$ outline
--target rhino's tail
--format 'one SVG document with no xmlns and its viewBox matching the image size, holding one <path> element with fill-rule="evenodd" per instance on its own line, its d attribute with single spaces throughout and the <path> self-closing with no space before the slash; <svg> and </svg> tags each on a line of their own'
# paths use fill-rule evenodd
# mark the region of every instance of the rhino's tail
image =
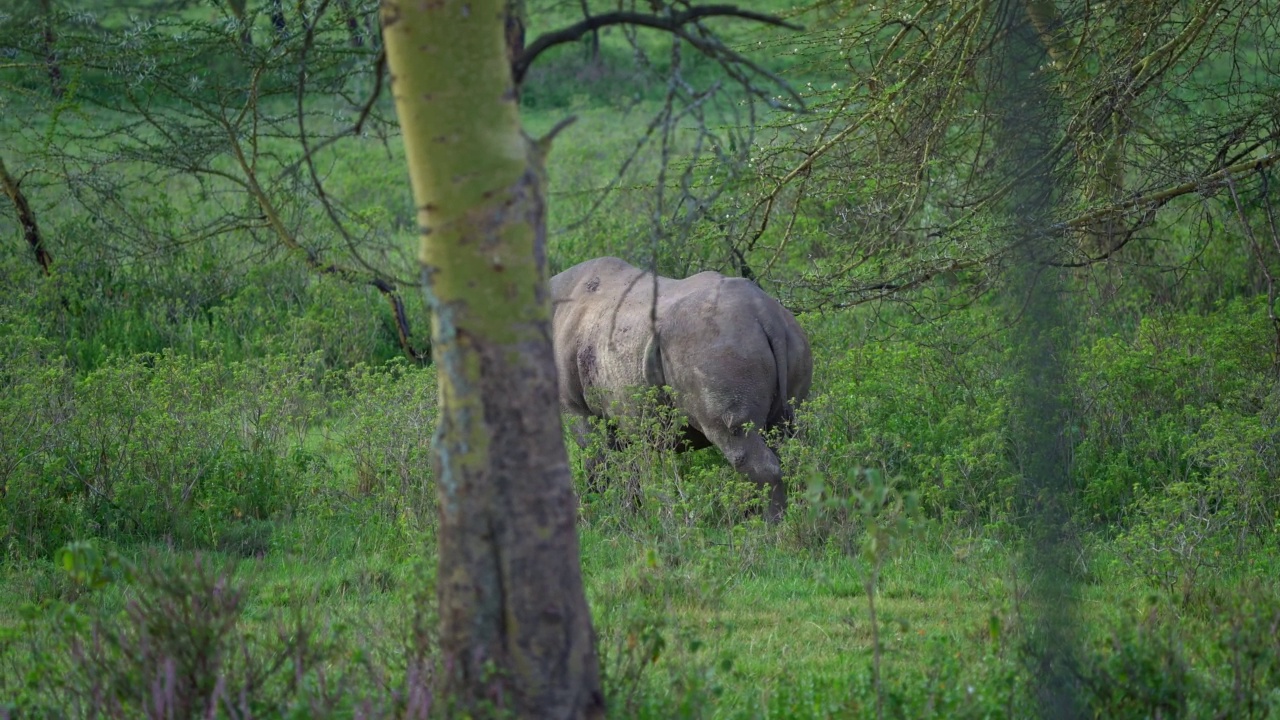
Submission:
<svg viewBox="0 0 1280 720">
<path fill-rule="evenodd" d="M 761 328 L 775 360 L 776 388 L 777 393 L 771 407 L 768 425 L 773 426 L 789 426 L 792 420 L 793 411 L 789 401 L 789 348 L 787 344 L 787 336 L 785 332 L 775 334 L 762 322 Z"/>
<path fill-rule="evenodd" d="M 646 384 L 651 387 L 661 388 L 666 385 L 665 372 L 663 364 L 661 339 L 656 329 L 651 335 L 644 351 L 644 363 L 643 370 Z"/>
</svg>

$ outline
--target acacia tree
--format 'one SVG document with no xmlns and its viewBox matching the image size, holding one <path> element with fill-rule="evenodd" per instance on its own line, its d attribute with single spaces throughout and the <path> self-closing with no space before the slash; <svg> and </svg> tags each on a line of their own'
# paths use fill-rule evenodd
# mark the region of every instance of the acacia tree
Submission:
<svg viewBox="0 0 1280 720">
<path fill-rule="evenodd" d="M 118 3 L 100 3 L 97 13 L 56 14 L 60 47 L 71 48 L 61 59 L 69 93 L 55 104 L 45 87 L 45 17 L 38 12 L 38 0 L 25 0 L 31 12 L 0 20 L 0 44 L 16 61 L 0 63 L 0 128 L 14 149 L 6 160 L 23 170 L 33 215 L 42 216 L 47 252 L 63 263 L 89 256 L 112 276 L 164 256 L 216 263 L 226 286 L 196 293 L 175 282 L 172 322 L 179 323 L 223 302 L 253 269 L 266 263 L 301 266 L 318 275 L 375 290 L 388 308 L 382 320 L 407 358 L 429 361 L 429 347 L 414 320 L 418 298 L 404 291 L 417 283 L 410 237 L 414 216 L 409 194 L 396 187 L 371 191 L 347 178 L 368 175 L 367 155 L 388 148 L 398 130 L 385 101 L 386 62 L 377 42 L 354 41 L 351 31 L 371 20 L 376 4 L 368 0 L 318 0 L 297 10 L 285 2 L 290 31 L 279 35 L 265 19 L 272 0 L 220 0 L 198 17 L 173 15 L 170 2 L 135 15 Z M 632 45 L 647 86 L 665 90 L 658 112 L 625 164 L 648 148 L 661 158 L 655 205 L 680 210 L 682 226 L 689 226 L 724 188 L 693 180 L 692 162 L 667 174 L 694 202 L 662 195 L 670 158 L 690 149 L 742 168 L 750 151 L 754 108 L 739 104 L 742 93 L 756 100 L 787 93 L 760 67 L 718 38 L 707 23 L 726 17 L 784 26 L 786 22 L 728 5 L 696 5 L 681 1 L 582 4 L 582 20 L 547 28 L 524 45 L 525 16 L 547 17 L 548 0 L 508 2 L 508 53 L 517 85 L 544 81 L 535 64 L 546 52 L 615 25 Z M 717 62 L 724 74 L 702 83 L 681 76 L 690 49 Z M 93 218 L 92 243 L 59 226 L 79 214 Z M 739 115 L 720 127 L 709 111 L 714 105 Z M 75 122 L 80 107 L 94 115 L 92 124 Z M 666 49 L 652 34 L 664 34 L 672 41 Z"/>
<path fill-rule="evenodd" d="M 608 25 L 645 26 L 664 31 L 716 59 L 731 73 L 746 62 L 698 24 L 707 17 L 736 16 L 780 25 L 777 20 L 729 6 L 678 6 L 653 15 L 628 10 L 606 13 L 523 43 L 525 11 L 521 0 L 444 0 L 434 3 L 384 0 L 381 11 L 387 63 L 404 141 L 421 234 L 419 259 L 424 290 L 432 313 L 433 353 L 439 369 L 440 416 L 435 443 L 435 476 L 440 499 L 438 596 L 440 608 L 444 695 L 470 709 L 495 700 L 527 717 L 594 717 L 604 713 L 598 663 L 579 565 L 575 499 L 559 418 L 556 370 L 552 353 L 546 253 L 545 158 L 558 127 L 536 142 L 523 133 L 518 112 L 519 82 L 537 54 Z"/>
<path fill-rule="evenodd" d="M 0 44 L 16 61 L 0 65 L 0 126 L 11 149 L 10 163 L 23 168 L 31 218 L 41 216 L 47 255 L 68 263 L 89 255 L 113 272 L 140 265 L 138 258 L 215 256 L 221 278 L 243 277 L 256 266 L 291 258 L 314 273 L 375 290 L 387 304 L 391 330 L 405 356 L 422 363 L 429 359 L 425 342 L 410 322 L 414 299 L 402 290 L 415 284 L 411 252 L 404 252 L 395 225 L 412 223 L 408 196 L 357 202 L 323 182 L 343 160 L 334 145 L 349 137 L 387 143 L 395 124 L 377 104 L 381 75 L 374 48 L 350 46 L 344 3 L 325 0 L 310 5 L 286 37 L 260 30 L 255 45 L 249 8 L 266 4 L 229 0 L 197 18 L 177 17 L 167 8 L 137 18 L 112 4 L 101 4 L 96 15 L 62 13 L 55 16 L 60 47 L 71 48 L 60 61 L 68 92 L 57 104 L 32 88 L 44 66 L 44 28 L 49 20 L 38 13 L 0 19 Z M 183 311 L 174 315 L 177 323 L 229 298 L 192 290 L 189 297 L 171 298 Z M 68 207 L 80 211 L 96 225 L 93 243 L 79 244 L 80 233 L 59 232 Z M 94 116 L 93 124 L 75 121 L 81 109 Z"/>
<path fill-rule="evenodd" d="M 422 3 L 387 0 L 382 7 L 383 35 L 421 229 L 420 259 L 423 285 L 431 308 L 433 347 L 439 370 L 440 414 L 436 442 L 436 479 L 440 503 L 438 588 L 445 695 L 467 708 L 492 699 L 515 708 L 522 716 L 595 717 L 604 713 L 594 635 L 581 577 L 576 529 L 576 501 L 559 419 L 546 278 L 543 157 L 549 144 L 532 142 L 522 131 L 507 49 L 504 0 Z"/>
<path fill-rule="evenodd" d="M 1060 198 L 1042 230 L 1067 238 L 1050 262 L 1079 269 L 1144 265 L 1182 269 L 1223 234 L 1212 228 L 1238 224 L 1237 196 L 1246 209 L 1265 202 L 1269 170 L 1280 161 L 1280 129 L 1274 121 L 1280 62 L 1275 2 L 1253 0 L 1161 0 L 1145 3 L 1087 3 L 1068 0 L 993 0 L 960 4 L 938 0 L 892 0 L 874 4 L 821 0 L 798 14 L 819 27 L 798 50 L 812 73 L 825 79 L 807 96 L 816 111 L 808 120 L 779 126 L 780 142 L 762 149 L 755 161 L 759 186 L 754 198 L 735 196 L 724 210 L 739 228 L 732 244 L 761 274 L 783 284 L 799 307 L 830 307 L 898 297 L 943 279 L 969 296 L 992 288 L 1015 253 L 1018 233 L 999 208 L 1028 176 L 1044 171 L 1056 178 Z M 1047 83 L 1063 117 L 1038 158 L 1025 159 L 1020 176 L 994 172 L 1011 152 L 998 131 L 1008 111 L 998 98 L 998 51 L 1009 31 L 1005 16 L 1034 32 L 1047 54 L 1031 72 Z M 1262 252 L 1258 279 L 1280 263 L 1280 255 Z M 1255 254 L 1239 238 L 1250 231 L 1232 233 L 1241 255 Z"/>
</svg>

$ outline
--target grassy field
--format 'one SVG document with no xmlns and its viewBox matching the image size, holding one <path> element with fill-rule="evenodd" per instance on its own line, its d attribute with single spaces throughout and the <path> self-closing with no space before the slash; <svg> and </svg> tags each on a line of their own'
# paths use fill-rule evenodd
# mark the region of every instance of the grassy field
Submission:
<svg viewBox="0 0 1280 720">
<path fill-rule="evenodd" d="M 306 629 L 313 655 L 289 665 L 308 679 L 301 687 L 277 678 L 263 688 L 260 708 L 344 714 L 363 703 L 410 692 L 406 657 L 430 657 L 434 560 L 427 446 L 433 412 L 431 370 L 349 371 L 315 385 L 289 355 L 267 361 L 191 361 L 174 354 L 136 364 L 112 361 L 73 388 L 80 416 L 50 430 L 42 482 L 55 482 L 105 443 L 118 464 L 117 498 L 154 491 L 154 451 L 172 452 L 176 479 L 209 472 L 204 491 L 169 520 L 159 506 L 137 501 L 133 521 L 114 516 L 107 507 L 27 507 L 44 525 L 32 530 L 91 542 L 72 563 L 53 550 L 9 556 L 0 595 L 0 658 L 5 698 L 36 716 L 59 706 L 90 683 L 75 667 L 131 667 L 109 651 L 90 663 L 75 649 L 95 632 L 126 639 L 167 632 L 175 649 L 207 641 L 229 653 L 248 644 L 269 658 Z M 1022 562 L 1020 534 L 1007 515 L 976 523 L 958 503 L 935 505 L 897 543 L 869 556 L 864 541 L 883 516 L 806 499 L 806 474 L 793 471 L 793 508 L 781 526 L 768 527 L 748 511 L 724 461 L 711 451 L 676 457 L 638 447 L 616 458 L 615 485 L 603 495 L 584 493 L 581 528 L 584 572 L 602 651 L 611 706 L 616 717 L 855 717 L 874 712 L 873 639 L 879 638 L 882 701 L 891 717 L 1022 716 L 1031 715 L 1028 589 L 1035 574 Z M 1144 534 L 1098 526 L 1080 531 L 1074 568 L 1075 630 L 1089 705 L 1110 716 L 1146 716 L 1166 707 L 1197 718 L 1253 703 L 1256 718 L 1274 712 L 1273 669 L 1276 612 L 1274 536 L 1251 539 L 1243 556 L 1188 527 L 1149 526 Z M 880 410 L 899 419 L 903 449 L 920 444 L 919 456 L 898 458 L 903 466 L 935 456 L 930 442 L 970 442 L 982 429 L 966 418 L 947 429 L 947 398 L 910 397 L 927 383 L 930 361 L 912 343 L 873 341 L 841 352 L 832 327 L 857 327 L 827 318 L 811 329 L 819 347 L 816 413 L 788 449 L 788 462 L 818 450 L 829 499 L 847 497 L 871 480 L 854 469 L 863 430 L 837 436 L 833 424 L 873 422 Z M 241 593 L 227 626 L 191 610 L 189 598 L 219 588 L 221 571 Z M 185 419 L 165 398 L 190 397 L 202 386 L 208 394 L 207 415 Z M 113 572 L 112 551 L 141 568 L 179 568 L 155 574 Z M 899 484 L 922 493 L 942 491 L 898 467 Z M 138 660 L 120 682 L 136 684 L 156 669 Z M 134 406 L 90 398 L 128 387 Z M 853 372 L 860 350 L 885 361 Z M 173 614 L 195 623 L 191 635 L 172 630 Z M 645 495 L 637 508 L 624 491 L 634 482 Z M 1166 552 L 1143 545 L 1172 539 L 1184 543 Z M 191 582 L 193 561 L 210 575 Z M 322 676 L 333 695 L 314 694 Z M 240 467 L 259 474 L 248 484 Z"/>
</svg>

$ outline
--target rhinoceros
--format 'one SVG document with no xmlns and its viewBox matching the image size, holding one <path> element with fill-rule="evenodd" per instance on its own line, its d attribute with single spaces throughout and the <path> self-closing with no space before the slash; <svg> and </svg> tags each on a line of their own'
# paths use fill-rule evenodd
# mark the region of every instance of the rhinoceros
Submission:
<svg viewBox="0 0 1280 720">
<path fill-rule="evenodd" d="M 636 387 L 671 387 L 668 399 L 687 419 L 685 446 L 692 449 L 716 445 L 736 471 L 769 490 L 768 521 L 779 520 L 787 500 L 778 457 L 760 433 L 792 421 L 795 405 L 806 398 L 812 379 L 812 357 L 808 338 L 791 313 L 751 281 L 708 271 L 680 280 L 656 276 L 615 257 L 603 257 L 581 263 L 554 276 L 550 282 L 554 313 L 554 347 L 562 411 L 578 416 L 574 429 L 580 445 L 586 446 L 587 417 L 614 418 L 624 413 Z"/>
</svg>

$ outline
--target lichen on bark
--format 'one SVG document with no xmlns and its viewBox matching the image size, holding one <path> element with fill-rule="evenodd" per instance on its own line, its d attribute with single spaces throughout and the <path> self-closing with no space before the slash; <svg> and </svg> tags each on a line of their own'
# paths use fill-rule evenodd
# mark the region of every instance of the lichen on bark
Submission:
<svg viewBox="0 0 1280 720">
<path fill-rule="evenodd" d="M 435 444 L 435 474 L 440 501 L 438 596 L 441 617 L 442 693 L 456 710 L 471 712 L 495 701 L 523 717 L 599 717 L 604 713 L 594 635 L 583 589 L 575 524 L 576 504 L 559 418 L 545 258 L 545 201 L 541 147 L 531 142 L 521 129 L 507 50 L 506 0 L 382 0 L 385 45 L 421 229 L 420 256 L 424 289 L 432 314 L 433 354 L 438 364 L 440 412 Z"/>
</svg>

